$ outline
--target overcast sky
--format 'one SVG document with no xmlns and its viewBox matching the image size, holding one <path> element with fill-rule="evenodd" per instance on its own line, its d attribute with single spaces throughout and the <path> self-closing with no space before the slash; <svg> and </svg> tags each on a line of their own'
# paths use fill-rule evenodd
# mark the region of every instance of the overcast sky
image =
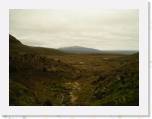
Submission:
<svg viewBox="0 0 152 119">
<path fill-rule="evenodd" d="M 32 46 L 38 46 L 54 48 L 64 47 L 71 46 L 81 46 L 99 49 L 102 50 L 138 50 L 138 44 L 139 40 L 138 33 L 138 10 L 59 10 L 54 10 L 10 10 L 10 16 L 9 22 L 10 26 L 9 29 L 10 34 L 14 35 L 18 39 L 24 44 Z"/>
</svg>

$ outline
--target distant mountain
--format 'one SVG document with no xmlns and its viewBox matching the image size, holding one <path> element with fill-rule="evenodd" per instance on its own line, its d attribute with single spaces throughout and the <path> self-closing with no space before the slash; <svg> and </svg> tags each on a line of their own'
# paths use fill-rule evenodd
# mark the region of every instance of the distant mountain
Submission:
<svg viewBox="0 0 152 119">
<path fill-rule="evenodd" d="M 125 55 L 129 55 L 133 54 L 138 53 L 138 51 L 132 50 L 102 50 L 102 51 L 97 49 L 84 47 L 78 46 L 73 46 L 69 47 L 64 47 L 57 49 L 60 51 L 67 53 L 83 54 L 118 54 Z"/>
<path fill-rule="evenodd" d="M 102 51 L 100 50 L 95 49 L 91 48 L 89 48 L 78 46 L 72 46 L 70 47 L 64 47 L 57 49 L 59 50 L 66 53 L 75 53 L 79 54 L 83 53 L 87 54 L 94 53 L 92 54 L 97 53 L 102 53 Z"/>
<path fill-rule="evenodd" d="M 115 54 L 126 55 L 130 55 L 135 54 L 140 52 L 136 50 L 108 50 L 110 51 L 106 50 L 108 51 L 105 50 L 101 53 L 104 54 Z"/>
</svg>

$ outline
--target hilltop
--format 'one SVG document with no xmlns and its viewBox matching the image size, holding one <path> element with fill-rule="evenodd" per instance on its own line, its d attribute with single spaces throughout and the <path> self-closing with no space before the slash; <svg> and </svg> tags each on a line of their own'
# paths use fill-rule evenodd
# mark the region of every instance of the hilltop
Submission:
<svg viewBox="0 0 152 119">
<path fill-rule="evenodd" d="M 13 36 L 11 35 L 9 35 L 9 41 L 10 53 L 13 54 L 11 53 L 15 54 L 19 54 L 32 53 L 40 55 L 57 55 L 55 54 L 61 55 L 65 53 L 59 51 L 52 48 L 35 47 L 28 46 L 23 44 L 17 39 Z"/>
<path fill-rule="evenodd" d="M 102 53 L 102 51 L 92 48 L 88 48 L 80 46 L 72 46 L 70 47 L 65 47 L 57 49 L 59 50 L 66 53 L 71 53 L 84 54 L 93 54 L 96 53 L 94 54 L 101 53 Z"/>
</svg>

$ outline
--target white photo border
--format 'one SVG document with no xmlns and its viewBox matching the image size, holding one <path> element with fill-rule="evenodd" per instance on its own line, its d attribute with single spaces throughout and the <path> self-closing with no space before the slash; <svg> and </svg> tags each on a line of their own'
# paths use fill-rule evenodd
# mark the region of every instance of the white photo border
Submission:
<svg viewBox="0 0 152 119">
<path fill-rule="evenodd" d="M 0 69 L 1 73 L 0 78 L 0 92 L 1 96 L 0 101 L 0 113 L 3 115 L 37 115 L 60 116 L 149 116 L 149 107 L 148 90 L 149 92 L 148 75 L 149 70 L 148 67 L 148 57 L 149 59 L 148 52 L 148 2 L 145 0 L 113 0 L 115 1 L 109 0 L 36 0 L 38 1 L 32 0 L 27 0 L 23 1 L 15 0 L 5 0 L 0 6 L 0 11 L 1 17 L 0 28 L 1 34 L 0 43 L 0 52 L 1 56 L 0 61 Z M 9 9 L 73 9 L 78 7 L 81 9 L 85 8 L 88 9 L 135 9 L 139 10 L 139 106 L 9 106 Z"/>
</svg>

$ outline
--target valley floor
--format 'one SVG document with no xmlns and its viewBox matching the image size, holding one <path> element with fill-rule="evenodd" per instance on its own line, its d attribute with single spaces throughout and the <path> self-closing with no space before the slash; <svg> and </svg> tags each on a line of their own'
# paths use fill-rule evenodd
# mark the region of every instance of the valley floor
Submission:
<svg viewBox="0 0 152 119">
<path fill-rule="evenodd" d="M 106 106 L 119 105 L 138 105 L 139 101 L 138 98 L 139 94 L 138 89 L 139 88 L 138 83 L 139 78 L 138 73 L 138 55 L 126 55 L 94 54 L 82 55 L 80 54 L 70 55 L 47 55 L 43 56 L 31 55 L 12 56 L 10 62 L 10 79 L 10 105 L 44 105 L 48 106 L 55 105 L 78 105 L 85 106 L 102 105 Z"/>
</svg>

